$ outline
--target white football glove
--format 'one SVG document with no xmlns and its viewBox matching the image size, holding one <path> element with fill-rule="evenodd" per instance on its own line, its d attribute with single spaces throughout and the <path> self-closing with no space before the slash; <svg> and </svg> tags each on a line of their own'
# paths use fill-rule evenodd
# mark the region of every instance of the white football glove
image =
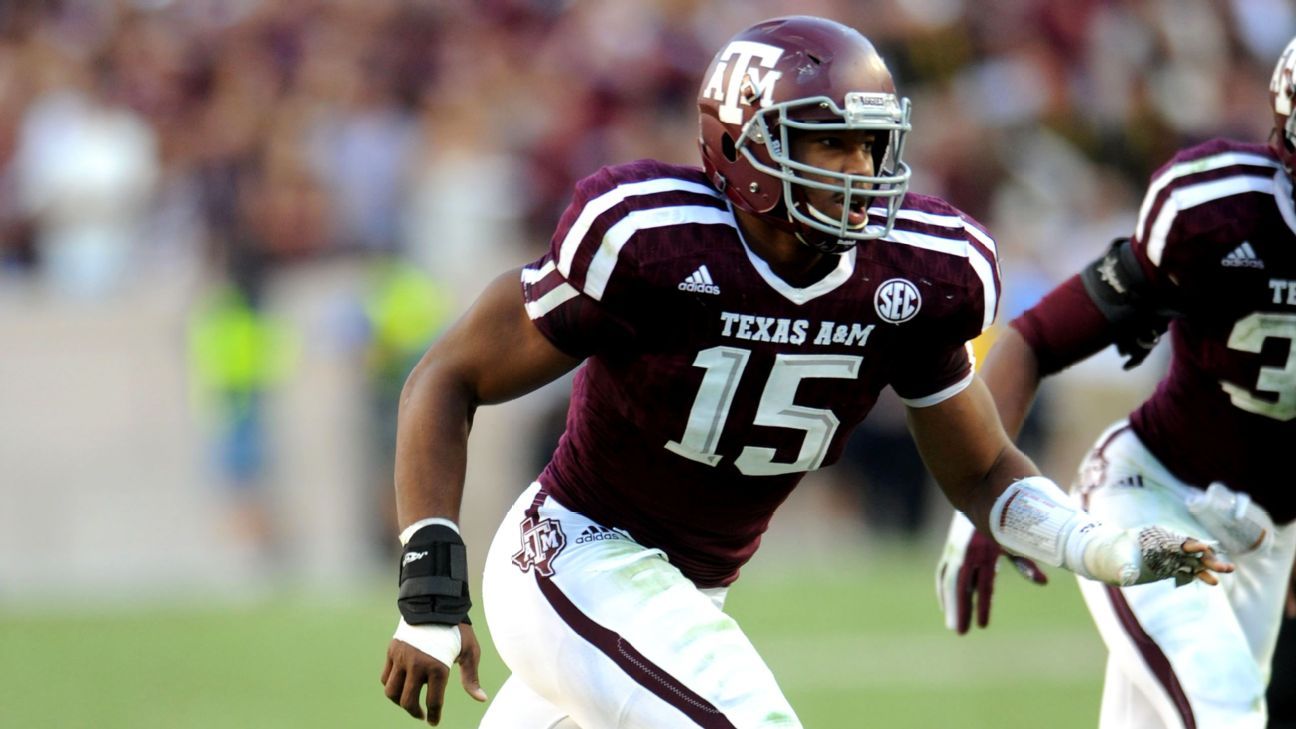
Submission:
<svg viewBox="0 0 1296 729">
<path fill-rule="evenodd" d="M 453 666 L 462 649 L 462 640 L 458 625 L 429 624 L 423 625 L 410 625 L 401 617 L 394 635 L 394 639 L 404 642 L 442 663 L 448 668 Z"/>
<path fill-rule="evenodd" d="M 1274 523 L 1265 510 L 1253 502 L 1248 494 L 1233 491 L 1220 482 L 1211 484 L 1204 492 L 1194 495 L 1187 500 L 1188 509 L 1207 530 L 1218 539 L 1222 551 L 1235 556 L 1258 550 L 1267 550 L 1273 543 Z"/>
</svg>

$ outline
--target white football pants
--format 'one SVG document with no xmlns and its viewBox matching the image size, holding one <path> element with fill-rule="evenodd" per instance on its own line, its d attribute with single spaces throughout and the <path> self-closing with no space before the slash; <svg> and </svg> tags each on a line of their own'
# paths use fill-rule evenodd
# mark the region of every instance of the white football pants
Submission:
<svg viewBox="0 0 1296 729">
<path fill-rule="evenodd" d="M 1198 581 L 1177 588 L 1171 579 L 1122 589 L 1080 578 L 1080 589 L 1109 651 L 1100 719 L 1100 729 L 1264 729 L 1267 719 L 1265 695 L 1296 543 L 1296 526 L 1279 526 L 1271 549 L 1226 557 L 1236 565 L 1235 573 L 1219 576 L 1221 584 L 1215 588 Z M 1107 524 L 1127 528 L 1157 523 L 1201 539 L 1215 539 L 1189 512 L 1185 499 L 1201 490 L 1184 484 L 1167 471 L 1123 421 L 1106 430 L 1081 464 L 1076 489 L 1086 510 Z"/>
<path fill-rule="evenodd" d="M 484 729 L 660 729 L 682 727 L 738 729 L 802 727 L 766 665 L 735 621 L 721 610 L 725 590 L 700 590 L 658 551 L 640 546 L 624 533 L 609 529 L 563 507 L 533 483 L 517 500 L 505 518 L 488 552 L 482 587 L 484 610 L 493 643 L 512 673 L 493 700 L 480 726 Z"/>
</svg>

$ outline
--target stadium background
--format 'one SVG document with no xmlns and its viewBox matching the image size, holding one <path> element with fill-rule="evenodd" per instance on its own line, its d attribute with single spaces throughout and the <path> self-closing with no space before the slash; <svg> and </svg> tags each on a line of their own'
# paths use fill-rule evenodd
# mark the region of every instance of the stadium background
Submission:
<svg viewBox="0 0 1296 729">
<path fill-rule="evenodd" d="M 908 150 L 916 190 L 945 196 L 989 226 L 1001 243 L 1005 321 L 1132 226 L 1143 182 L 1176 148 L 1220 134 L 1261 141 L 1270 126 L 1265 88 L 1272 63 L 1296 27 L 1292 0 L 812 0 L 595 2 L 579 0 L 9 0 L 0 4 L 0 727 L 412 726 L 382 695 L 376 678 L 395 615 L 388 508 L 392 398 L 412 358 L 493 274 L 538 256 L 575 180 L 600 166 L 646 156 L 695 163 L 695 92 L 709 56 L 730 34 L 760 18 L 791 12 L 820 14 L 856 25 L 878 45 L 916 111 Z M 949 507 L 896 497 L 854 468 L 815 474 L 775 519 L 769 540 L 729 599 L 809 726 L 1089 727 L 1096 717 L 1103 651 L 1068 578 L 1043 591 L 1003 579 L 992 632 L 959 640 L 943 632 L 931 577 Z M 481 411 L 474 429 L 464 531 L 479 560 L 501 512 L 550 448 L 564 382 L 520 402 Z M 1050 475 L 1065 482 L 1088 441 L 1157 380 L 1163 358 L 1124 375 L 1113 355 L 1103 355 L 1048 383 L 1030 451 Z M 454 687 L 444 726 L 473 727 L 480 712 Z M 900 420 L 884 405 L 869 437 L 893 436 Z M 488 650 L 482 673 L 488 692 L 503 679 L 503 668 Z M 931 497 L 931 484 L 907 483 L 909 492 Z"/>
</svg>

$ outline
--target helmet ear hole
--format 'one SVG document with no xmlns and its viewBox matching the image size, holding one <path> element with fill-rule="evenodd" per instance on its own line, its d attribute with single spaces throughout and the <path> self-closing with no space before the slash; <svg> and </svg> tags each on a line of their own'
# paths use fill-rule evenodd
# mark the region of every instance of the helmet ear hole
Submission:
<svg viewBox="0 0 1296 729">
<path fill-rule="evenodd" d="M 726 159 L 731 163 L 736 161 L 737 157 L 737 152 L 735 143 L 733 139 L 728 133 L 723 133 L 721 140 L 721 152 Z"/>
</svg>

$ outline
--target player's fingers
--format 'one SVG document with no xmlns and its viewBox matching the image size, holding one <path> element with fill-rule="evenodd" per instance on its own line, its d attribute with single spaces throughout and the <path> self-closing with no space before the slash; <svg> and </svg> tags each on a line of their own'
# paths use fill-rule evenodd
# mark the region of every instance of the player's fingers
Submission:
<svg viewBox="0 0 1296 729">
<path fill-rule="evenodd" d="M 1196 578 L 1210 585 L 1218 585 L 1220 580 L 1210 571 L 1204 570 L 1196 573 Z"/>
<path fill-rule="evenodd" d="M 962 635 L 966 634 L 970 627 L 973 597 L 973 584 L 975 568 L 965 562 L 959 571 L 956 586 L 955 598 L 957 603 L 957 634 Z"/>
<path fill-rule="evenodd" d="M 977 625 L 981 628 L 986 628 L 988 624 L 995 583 L 996 571 L 992 562 L 991 566 L 983 566 L 978 570 L 977 581 Z"/>
<path fill-rule="evenodd" d="M 391 670 L 387 672 L 384 691 L 389 700 L 403 708 L 408 712 L 410 711 L 405 699 L 405 695 L 407 691 L 407 675 L 405 669 L 396 663 Z M 421 713 L 409 712 L 416 718 L 423 718 Z M 417 712 L 417 702 L 414 708 Z"/>
<path fill-rule="evenodd" d="M 429 672 L 426 680 L 427 684 L 426 702 L 427 708 L 427 720 L 429 724 L 436 725 L 440 722 L 444 700 L 445 690 L 449 675 L 449 668 L 438 662 Z M 417 703 L 417 693 L 414 699 Z"/>
<path fill-rule="evenodd" d="M 386 685 L 394 665 L 391 657 L 389 654 L 385 660 L 383 669 L 381 673 L 380 680 L 382 684 Z"/>
<path fill-rule="evenodd" d="M 402 708 L 413 717 L 419 719 L 425 718 L 419 701 L 425 680 L 417 670 L 406 672 L 400 690 L 399 703 Z"/>
<path fill-rule="evenodd" d="M 1220 558 L 1213 550 L 1210 545 L 1195 539 L 1189 538 L 1184 541 L 1181 547 L 1185 553 L 1199 555 L 1201 565 L 1206 569 L 1219 573 L 1230 573 L 1234 571 L 1234 565 Z"/>
<path fill-rule="evenodd" d="M 474 644 L 473 650 L 465 650 L 460 656 L 458 661 L 462 684 L 466 692 L 475 700 L 479 702 L 484 702 L 488 700 L 488 695 L 480 686 L 478 675 L 478 667 L 480 651 Z"/>
</svg>

